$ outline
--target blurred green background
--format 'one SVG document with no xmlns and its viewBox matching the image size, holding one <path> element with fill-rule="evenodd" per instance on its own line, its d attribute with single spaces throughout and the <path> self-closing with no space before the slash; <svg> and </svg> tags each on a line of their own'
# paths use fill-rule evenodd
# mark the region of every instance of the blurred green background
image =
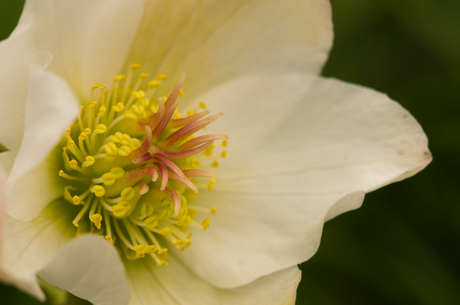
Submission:
<svg viewBox="0 0 460 305">
<path fill-rule="evenodd" d="M 459 100 L 460 78 L 460 0 L 332 0 L 335 42 L 323 75 L 363 85 L 386 93 L 405 107 L 418 119 L 428 136 L 434 160 L 425 170 L 413 178 L 387 187 L 367 195 L 362 208 L 334 219 L 325 225 L 322 243 L 318 252 L 312 259 L 300 266 L 303 271 L 303 278 L 298 290 L 297 305 L 310 304 L 374 304 L 460 304 L 460 204 L 460 104 Z M 23 0 L 0 0 L 0 39 L 6 38 L 16 25 L 23 5 Z M 10 287 L 0 285 L 0 303 L 5 305 L 16 304 L 42 304 Z M 73 299 L 68 303 L 77 304 L 79 300 Z"/>
</svg>

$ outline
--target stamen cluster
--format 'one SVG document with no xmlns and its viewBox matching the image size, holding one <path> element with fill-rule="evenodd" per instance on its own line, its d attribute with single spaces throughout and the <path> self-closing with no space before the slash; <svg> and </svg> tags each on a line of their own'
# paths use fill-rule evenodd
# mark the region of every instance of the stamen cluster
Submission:
<svg viewBox="0 0 460 305">
<path fill-rule="evenodd" d="M 191 245 L 191 227 L 206 229 L 210 223 L 209 217 L 198 223 L 197 214 L 216 214 L 216 207 L 208 208 L 188 203 L 198 196 L 201 178 L 209 179 L 207 189 L 211 191 L 218 176 L 212 172 L 197 168 L 218 167 L 218 157 L 226 157 L 227 135 L 213 134 L 195 137 L 194 134 L 219 118 L 222 113 L 209 116 L 203 101 L 194 109 L 187 109 L 187 116 L 182 118 L 177 108 L 179 104 L 177 97 L 184 94 L 181 88 L 185 77 L 183 73 L 168 97 L 153 98 L 166 76 L 161 74 L 154 80 L 147 81 L 149 75 L 145 73 L 134 75 L 141 65 L 133 64 L 127 76 L 121 75 L 114 78 L 110 89 L 98 83 L 92 87 L 92 102 L 81 107 L 77 120 L 65 133 L 62 153 L 64 168 L 58 174 L 72 183 L 64 188 L 64 198 L 74 205 L 81 207 L 73 222 L 77 229 L 77 235 L 87 233 L 100 234 L 124 252 L 127 258 L 134 259 L 149 255 L 161 266 L 167 265 L 168 249 L 175 247 L 179 252 Z M 222 148 L 218 156 L 214 153 L 216 140 L 222 140 Z"/>
</svg>

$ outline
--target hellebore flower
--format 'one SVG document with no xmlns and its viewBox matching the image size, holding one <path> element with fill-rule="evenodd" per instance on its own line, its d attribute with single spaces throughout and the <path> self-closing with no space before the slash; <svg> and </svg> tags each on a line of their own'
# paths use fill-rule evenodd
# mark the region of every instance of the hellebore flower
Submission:
<svg viewBox="0 0 460 305">
<path fill-rule="evenodd" d="M 0 143 L 8 150 L 0 154 L 0 165 L 7 174 L 0 182 L 3 229 L 0 277 L 41 299 L 45 298 L 36 280 L 36 274 L 50 283 L 98 304 L 294 304 L 300 272 L 296 265 L 310 258 L 318 247 L 324 221 L 360 206 L 365 193 L 416 174 L 431 161 L 424 132 L 412 116 L 385 95 L 365 88 L 318 76 L 332 43 L 331 11 L 329 1 L 230 1 L 78 0 L 29 0 L 15 32 L 0 45 Z"/>
</svg>

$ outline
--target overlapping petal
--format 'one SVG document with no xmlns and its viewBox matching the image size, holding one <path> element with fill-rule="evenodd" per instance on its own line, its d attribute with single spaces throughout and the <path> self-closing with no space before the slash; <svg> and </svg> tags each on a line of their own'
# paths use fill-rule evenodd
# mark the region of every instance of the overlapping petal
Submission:
<svg viewBox="0 0 460 305">
<path fill-rule="evenodd" d="M 148 0 L 146 4 L 142 21 L 126 63 L 127 66 L 134 62 L 143 63 L 145 71 L 155 73 L 165 73 L 169 76 L 177 77 L 182 73 L 188 74 L 184 88 L 188 97 L 194 97 L 227 80 L 255 73 L 280 73 L 288 71 L 319 73 L 327 58 L 332 42 L 332 33 L 331 10 L 329 1 L 321 0 L 299 1 L 294 0 L 276 1 L 253 0 L 223 1 L 204 0 L 198 1 L 189 1 L 185 0 L 170 2 Z"/>
<path fill-rule="evenodd" d="M 219 211 L 209 230 L 196 233 L 193 245 L 182 256 L 191 269 L 211 283 L 220 287 L 233 287 L 247 283 L 260 276 L 304 261 L 311 257 L 318 247 L 324 221 L 346 211 L 359 207 L 366 192 L 414 174 L 428 164 L 431 159 L 427 146 L 427 140 L 420 126 L 410 114 L 383 94 L 358 86 L 310 75 L 290 74 L 270 77 L 257 76 L 241 79 L 223 86 L 205 96 L 205 100 L 224 113 L 224 117 L 206 131 L 220 130 L 229 135 L 228 159 L 222 163 L 221 171 L 225 178 L 218 182 L 211 193 L 202 193 L 198 199 L 200 204 L 208 206 L 216 205 Z"/>
<path fill-rule="evenodd" d="M 4 227 L 3 246 L 2 258 L 0 268 L 6 274 L 10 276 L 8 280 L 14 284 L 19 288 L 33 295 L 42 300 L 44 299 L 44 295 L 39 286 L 36 279 L 36 273 L 49 264 L 54 256 L 71 238 L 75 237 L 75 229 L 70 225 L 76 211 L 69 207 L 67 203 L 62 200 L 56 200 L 48 205 L 37 218 L 28 222 L 23 222 L 7 217 Z"/>
<path fill-rule="evenodd" d="M 90 88 L 95 82 L 108 82 L 120 71 L 141 17 L 143 5 L 143 0 L 122 0 L 118 1 L 102 0 L 94 1 L 86 0 L 80 1 L 28 0 L 18 25 L 11 37 L 0 44 L 0 106 L 2 110 L 0 114 L 0 127 L 2 131 L 2 144 L 11 150 L 17 150 L 21 142 L 23 131 L 25 102 L 28 92 L 28 79 L 29 67 L 34 64 L 46 67 L 66 79 L 78 96 L 84 100 L 89 98 Z"/>
<path fill-rule="evenodd" d="M 269 305 L 294 304 L 297 286 L 300 280 L 300 270 L 295 266 L 261 278 L 251 284 L 234 289 L 219 289 L 197 277 L 181 260 L 175 257 L 170 257 L 168 268 L 158 268 L 152 259 L 148 259 L 133 261 L 125 261 L 127 276 L 131 286 L 132 297 L 130 303 L 132 305 L 165 304 L 178 304 L 203 305 L 222 304 Z"/>
<path fill-rule="evenodd" d="M 75 295 L 99 305 L 122 305 L 127 304 L 130 298 L 130 293 L 128 284 L 126 280 L 124 267 L 118 253 L 113 245 L 100 236 L 86 235 L 72 240 L 62 249 L 56 254 L 52 262 L 45 269 L 40 271 L 38 275 L 47 282 L 55 286 L 68 291 Z"/>
<path fill-rule="evenodd" d="M 25 111 L 25 130 L 22 142 L 9 177 L 9 182 L 12 189 L 12 200 L 16 204 L 9 206 L 9 214 L 17 219 L 30 220 L 37 216 L 46 205 L 56 198 L 62 196 L 62 191 L 53 186 L 58 182 L 59 178 L 56 174 L 59 170 L 56 157 L 61 151 L 49 155 L 60 140 L 66 128 L 74 121 L 79 105 L 78 101 L 65 81 L 59 77 L 34 65 L 30 70 L 29 93 Z M 48 181 L 45 185 L 40 181 Z M 30 202 L 35 202 L 31 207 Z M 20 179 L 20 183 L 15 183 Z"/>
</svg>

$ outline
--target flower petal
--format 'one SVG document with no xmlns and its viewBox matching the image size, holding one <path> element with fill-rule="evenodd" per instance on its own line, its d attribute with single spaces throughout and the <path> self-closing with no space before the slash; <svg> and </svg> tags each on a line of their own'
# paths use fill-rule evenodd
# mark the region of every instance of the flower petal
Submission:
<svg viewBox="0 0 460 305">
<path fill-rule="evenodd" d="M 184 89 L 188 96 L 195 96 L 229 79 L 256 73 L 279 73 L 289 71 L 319 73 L 326 59 L 332 43 L 332 33 L 331 10 L 329 1 L 320 0 L 298 1 L 294 0 L 278 1 L 251 0 L 237 1 L 220 1 L 206 0 L 198 2 L 180 1 L 180 3 L 160 1 L 147 1 L 142 22 L 128 58 L 127 66 L 133 62 L 139 62 L 145 65 L 142 69 L 155 73 L 164 73 L 173 77 L 179 77 L 180 73 L 188 74 Z"/>
<path fill-rule="evenodd" d="M 1 279 L 6 280 L 12 284 L 44 301 L 44 295 L 40 288 L 36 279 L 36 273 L 47 265 L 52 259 L 57 251 L 67 243 L 71 238 L 75 236 L 75 229 L 70 225 L 73 219 L 75 212 L 68 204 L 62 200 L 58 200 L 48 205 L 38 217 L 29 222 L 23 222 L 15 220 L 10 217 L 6 217 L 6 223 L 4 227 L 3 246 L 3 251 L 0 266 L 4 277 Z"/>
<path fill-rule="evenodd" d="M 207 232 L 194 232 L 194 244 L 183 253 L 184 260 L 193 271 L 217 287 L 233 287 L 247 283 L 262 275 L 305 261 L 313 255 L 318 246 L 324 221 L 346 211 L 359 207 L 363 199 L 364 193 L 414 174 L 427 165 L 431 160 L 426 138 L 420 126 L 408 112 L 384 95 L 369 89 L 335 80 L 306 75 L 292 74 L 273 77 L 250 77 L 227 84 L 209 93 L 204 99 L 217 102 L 212 106 L 224 113 L 224 117 L 205 130 L 211 133 L 217 130 L 229 136 L 227 160 L 222 162 L 220 172 L 221 180 L 217 182 L 212 192 L 201 192 L 196 204 L 216 205 L 218 213 Z"/>
<path fill-rule="evenodd" d="M 124 267 L 118 253 L 113 246 L 101 236 L 87 235 L 76 238 L 71 241 L 56 254 L 52 262 L 44 269 L 38 273 L 40 277 L 49 283 L 59 288 L 64 289 L 79 297 L 100 305 L 120 305 L 127 304 L 130 298 L 130 293 L 128 284 L 125 278 Z"/>
<path fill-rule="evenodd" d="M 153 260 L 149 258 L 133 261 L 125 261 L 127 272 L 128 282 L 130 283 L 132 295 L 130 304 L 135 305 L 164 304 L 185 304 L 189 305 L 224 304 L 267 305 L 294 304 L 297 286 L 300 281 L 300 270 L 295 266 L 282 270 L 261 278 L 254 282 L 244 286 L 233 289 L 218 289 L 197 277 L 178 259 L 173 256 L 168 260 L 170 264 L 166 267 L 157 267 Z"/>
<path fill-rule="evenodd" d="M 0 43 L 0 82 L 1 86 L 0 105 L 0 130 L 1 134 L 0 143 L 11 150 L 17 150 L 21 142 L 24 122 L 24 112 L 27 94 L 29 66 L 35 64 L 45 67 L 53 60 L 49 68 L 68 80 L 73 88 L 81 98 L 88 99 L 91 86 L 96 82 L 108 82 L 120 71 L 141 18 L 143 0 L 121 0 L 117 1 L 103 0 L 94 1 L 90 0 L 75 1 L 37 0 L 29 0 L 26 4 L 18 26 L 8 39 Z"/>
<path fill-rule="evenodd" d="M 49 19 L 52 24 L 53 31 L 49 33 L 37 33 L 46 37 L 55 36 L 55 43 L 46 50 L 55 55 L 55 60 L 49 68 L 65 78 L 83 102 L 90 103 L 89 97 L 91 86 L 97 82 L 110 82 L 114 76 L 119 72 L 127 55 L 141 18 L 144 0 L 120 0 L 116 1 L 106 0 L 86 0 L 72 1 L 48 0 L 49 11 L 36 17 L 42 19 Z M 38 5 L 43 5 L 41 1 L 36 1 Z"/>
<path fill-rule="evenodd" d="M 48 161 L 44 158 L 50 159 L 50 153 L 62 137 L 65 130 L 73 121 L 78 109 L 78 102 L 66 82 L 59 77 L 34 65 L 30 71 L 30 78 L 29 82 L 30 88 L 25 113 L 25 130 L 23 140 L 9 177 L 9 182 L 12 188 L 12 200 L 16 203 L 9 208 L 10 215 L 16 219 L 29 220 L 38 215 L 43 207 L 58 196 L 56 192 L 61 190 L 52 187 L 59 178 L 57 174 L 59 169 L 55 167 L 59 158 Z M 34 202 L 34 208 L 30 208 L 30 202 Z M 36 204 L 37 200 L 44 204 Z M 50 177 L 50 180 L 42 179 Z M 40 198 L 39 194 L 45 195 Z M 54 189 L 56 191 L 48 192 Z"/>
</svg>

